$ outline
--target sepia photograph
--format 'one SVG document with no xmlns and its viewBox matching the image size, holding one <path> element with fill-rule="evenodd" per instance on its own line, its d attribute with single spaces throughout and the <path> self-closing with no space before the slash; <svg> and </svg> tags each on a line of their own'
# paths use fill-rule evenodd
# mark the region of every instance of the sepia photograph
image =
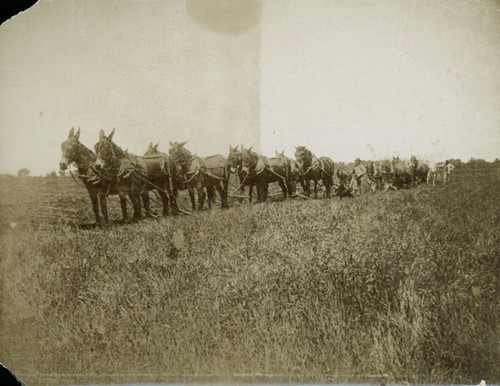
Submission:
<svg viewBox="0 0 500 386">
<path fill-rule="evenodd" d="M 164 384 L 168 383 L 281 384 L 442 384 L 483 385 L 500 384 L 500 0 L 37 0 L 1 19 L 0 35 L 0 384 Z"/>
</svg>

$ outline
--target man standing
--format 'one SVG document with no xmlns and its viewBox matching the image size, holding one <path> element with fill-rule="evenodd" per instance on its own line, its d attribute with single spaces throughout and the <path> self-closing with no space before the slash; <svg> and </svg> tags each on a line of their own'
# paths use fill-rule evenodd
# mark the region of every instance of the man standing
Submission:
<svg viewBox="0 0 500 386">
<path fill-rule="evenodd" d="M 445 185 L 448 181 L 449 182 L 451 176 L 451 172 L 454 168 L 454 166 L 448 161 L 450 160 L 446 160 L 444 167 L 443 176 L 443 181 Z"/>
<path fill-rule="evenodd" d="M 435 162 L 434 161 L 430 161 L 428 165 L 429 169 L 427 176 L 427 184 L 429 184 L 430 180 L 432 180 L 432 184 L 434 187 L 435 183 L 436 177 L 436 172 L 437 166 Z"/>
<path fill-rule="evenodd" d="M 362 181 L 365 176 L 366 176 L 367 172 L 366 166 L 362 164 L 359 158 L 356 158 L 351 180 L 350 185 L 351 190 L 353 193 L 353 195 L 359 195 L 363 192 L 361 191 L 362 185 Z"/>
</svg>

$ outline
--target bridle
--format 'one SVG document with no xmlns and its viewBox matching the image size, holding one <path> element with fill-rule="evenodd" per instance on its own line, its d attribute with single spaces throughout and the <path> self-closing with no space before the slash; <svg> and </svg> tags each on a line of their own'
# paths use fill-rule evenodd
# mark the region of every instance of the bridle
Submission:
<svg viewBox="0 0 500 386">
<path fill-rule="evenodd" d="M 236 150 L 231 152 L 228 158 L 228 163 L 230 167 L 235 169 L 236 170 L 241 170 L 242 166 L 242 155 L 240 151 L 239 151 Z M 236 160 L 233 159 L 236 158 Z"/>
<path fill-rule="evenodd" d="M 125 157 L 124 152 L 117 146 L 113 143 L 107 140 L 101 140 L 96 146 L 96 156 L 97 158 L 101 158 L 105 163 L 105 164 L 112 165 L 119 162 L 121 159 Z M 103 144 L 107 144 L 110 149 L 111 155 L 107 155 L 105 156 L 101 153 L 100 152 Z M 118 157 L 115 151 L 115 147 L 121 151 L 121 155 L 119 156 Z"/>
</svg>

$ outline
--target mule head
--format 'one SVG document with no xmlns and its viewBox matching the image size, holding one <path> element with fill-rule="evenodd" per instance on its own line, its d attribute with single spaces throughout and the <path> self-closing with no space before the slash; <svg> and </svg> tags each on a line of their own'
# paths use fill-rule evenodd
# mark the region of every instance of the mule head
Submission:
<svg viewBox="0 0 500 386">
<path fill-rule="evenodd" d="M 412 155 L 410 159 L 410 161 L 411 167 L 415 169 L 418 168 L 419 164 L 418 158 L 414 155 Z"/>
<path fill-rule="evenodd" d="M 301 169 L 304 169 L 310 166 L 312 162 L 312 153 L 304 146 L 297 146 L 299 147 L 294 147 L 296 148 L 295 155 L 296 161 L 298 165 Z"/>
<path fill-rule="evenodd" d="M 67 169 L 69 165 L 73 162 L 77 162 L 80 160 L 79 147 L 80 127 L 75 134 L 75 129 L 72 127 L 69 133 L 68 139 L 61 144 L 62 154 L 59 165 L 62 172 Z"/>
<path fill-rule="evenodd" d="M 258 157 L 256 153 L 251 151 L 252 147 L 248 148 L 250 149 L 244 149 L 241 153 L 241 168 L 242 172 L 248 175 L 255 167 L 257 163 Z"/>
<path fill-rule="evenodd" d="M 232 173 L 236 173 L 241 167 L 242 161 L 241 152 L 239 151 L 237 146 L 233 148 L 230 144 L 229 146 L 228 165 L 229 165 Z"/>
<path fill-rule="evenodd" d="M 146 156 L 150 156 L 155 155 L 159 153 L 158 148 L 159 143 L 158 143 L 155 145 L 151 144 L 153 143 L 151 141 L 150 143 L 147 150 L 144 155 Z"/>
<path fill-rule="evenodd" d="M 124 156 L 124 151 L 112 141 L 115 130 L 114 128 L 108 136 L 105 135 L 103 130 L 101 128 L 99 137 L 99 141 L 94 147 L 96 154 L 95 169 L 101 170 L 107 168 L 116 167 Z"/>
<path fill-rule="evenodd" d="M 187 141 L 180 143 L 176 142 L 174 143 L 170 141 L 170 145 L 169 154 L 172 159 L 183 168 L 185 169 L 192 158 L 192 154 L 183 146 L 189 141 Z"/>
</svg>

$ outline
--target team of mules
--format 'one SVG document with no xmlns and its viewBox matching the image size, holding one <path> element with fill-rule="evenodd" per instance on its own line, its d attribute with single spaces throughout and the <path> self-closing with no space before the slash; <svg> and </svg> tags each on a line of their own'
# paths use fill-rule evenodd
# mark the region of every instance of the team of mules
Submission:
<svg viewBox="0 0 500 386">
<path fill-rule="evenodd" d="M 97 224 L 101 224 L 100 207 L 104 221 L 108 221 L 106 196 L 115 194 L 119 196 L 124 220 L 128 220 L 127 209 L 127 196 L 133 205 L 133 221 L 141 218 L 141 198 L 147 216 L 156 216 L 151 210 L 149 192 L 156 191 L 163 206 L 163 214 L 188 213 L 178 207 L 177 198 L 178 190 L 188 190 L 193 210 L 202 210 L 206 199 L 209 209 L 215 201 L 218 192 L 222 208 L 227 208 L 229 197 L 241 200 L 246 197 L 251 202 L 255 186 L 259 203 L 269 198 L 269 184 L 278 183 L 284 199 L 298 197 L 310 198 L 311 194 L 310 182 L 313 182 L 314 197 L 318 198 L 318 187 L 321 182 L 327 198 L 334 194 L 340 197 L 354 196 L 363 191 L 363 186 L 372 191 L 379 189 L 397 189 L 412 186 L 428 179 L 429 167 L 414 156 L 409 161 L 397 159 L 369 163 L 360 175 L 336 168 L 332 159 L 323 156 L 318 157 L 304 146 L 296 147 L 295 160 L 287 157 L 283 152 L 276 152 L 275 157 L 269 158 L 243 147 L 230 147 L 227 159 L 219 154 L 203 157 L 191 153 L 186 147 L 187 142 L 171 142 L 168 154 L 158 150 L 158 146 L 151 143 L 143 156 L 133 155 L 113 142 L 114 129 L 108 136 L 100 129 L 99 140 L 94 147 L 95 153 L 79 142 L 80 132 L 72 128 L 66 141 L 62 143 L 62 156 L 59 169 L 66 170 L 71 163 L 76 165 L 78 178 L 83 182 L 89 194 Z M 230 174 L 238 176 L 240 194 L 228 193 Z M 297 192 L 297 182 L 302 188 L 302 194 Z M 248 195 L 244 194 L 248 186 Z"/>
</svg>

